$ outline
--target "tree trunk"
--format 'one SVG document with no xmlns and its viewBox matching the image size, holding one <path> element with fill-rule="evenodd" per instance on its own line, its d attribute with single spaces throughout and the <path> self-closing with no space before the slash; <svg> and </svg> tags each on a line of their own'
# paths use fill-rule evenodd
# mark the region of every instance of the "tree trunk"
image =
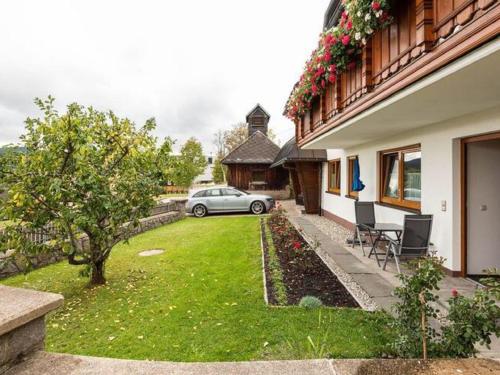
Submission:
<svg viewBox="0 0 500 375">
<path fill-rule="evenodd" d="M 104 275 L 104 263 L 103 261 L 99 261 L 94 263 L 91 265 L 91 277 L 90 284 L 91 286 L 100 285 L 104 285 L 106 282 Z"/>
</svg>

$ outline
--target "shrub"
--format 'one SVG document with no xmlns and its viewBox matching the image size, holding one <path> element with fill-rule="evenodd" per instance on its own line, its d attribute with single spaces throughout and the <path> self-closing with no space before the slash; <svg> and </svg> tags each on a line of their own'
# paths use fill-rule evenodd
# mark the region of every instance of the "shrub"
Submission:
<svg viewBox="0 0 500 375">
<path fill-rule="evenodd" d="M 313 296 L 305 296 L 300 300 L 299 305 L 300 307 L 309 308 L 309 309 L 322 307 L 323 305 L 322 301 L 318 298 Z"/>
<path fill-rule="evenodd" d="M 488 290 L 478 289 L 471 298 L 459 295 L 455 290 L 452 298 L 448 300 L 450 307 L 449 313 L 446 319 L 450 322 L 442 328 L 442 338 L 440 344 L 441 355 L 447 357 L 470 357 L 476 353 L 475 344 L 477 343 L 488 346 L 491 342 L 490 336 L 493 332 L 499 337 L 500 331 L 495 322 L 500 318 L 500 310 L 493 299 L 490 296 Z"/>
<path fill-rule="evenodd" d="M 427 323 L 430 318 L 437 318 L 438 310 L 429 303 L 437 301 L 438 297 L 433 292 L 438 290 L 438 283 L 444 276 L 441 266 L 444 260 L 436 258 L 424 258 L 409 263 L 409 267 L 415 272 L 411 275 L 399 274 L 398 277 L 402 283 L 401 287 L 395 288 L 394 294 L 401 300 L 393 306 L 397 316 L 391 325 L 395 330 L 398 338 L 391 346 L 395 353 L 401 357 L 416 358 L 424 356 L 424 346 L 433 353 L 432 343 L 437 334 L 435 330 Z"/>
<path fill-rule="evenodd" d="M 448 301 L 450 308 L 446 319 L 438 320 L 439 310 L 434 307 L 439 298 L 435 293 L 438 289 L 438 283 L 444 276 L 441 266 L 443 262 L 442 258 L 428 257 L 409 263 L 414 271 L 412 275 L 399 274 L 402 286 L 395 289 L 395 295 L 401 300 L 393 306 L 397 316 L 391 324 L 398 338 L 390 345 L 395 353 L 402 357 L 414 358 L 431 356 L 438 357 L 470 357 L 476 353 L 475 344 L 490 346 L 492 334 L 500 335 L 500 330 L 495 323 L 500 317 L 500 308 L 496 305 L 494 297 L 498 292 L 498 284 L 493 285 L 488 288 L 477 289 L 472 298 L 460 296 L 456 290 L 452 290 L 452 297 Z M 441 325 L 441 331 L 440 335 L 429 323 L 430 319 L 435 321 L 435 326 Z"/>
</svg>

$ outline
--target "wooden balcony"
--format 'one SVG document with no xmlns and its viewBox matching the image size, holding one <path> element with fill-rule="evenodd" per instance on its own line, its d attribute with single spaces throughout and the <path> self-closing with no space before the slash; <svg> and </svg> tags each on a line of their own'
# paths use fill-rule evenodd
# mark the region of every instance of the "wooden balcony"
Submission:
<svg viewBox="0 0 500 375">
<path fill-rule="evenodd" d="M 325 132 L 343 123 L 385 99 L 496 37 L 500 34 L 500 0 L 396 0 L 391 12 L 395 21 L 386 29 L 376 32 L 364 47 L 359 65 L 341 75 L 336 83 L 328 85 L 323 96 L 313 102 L 311 111 L 296 123 L 299 144 L 303 145 Z"/>
</svg>

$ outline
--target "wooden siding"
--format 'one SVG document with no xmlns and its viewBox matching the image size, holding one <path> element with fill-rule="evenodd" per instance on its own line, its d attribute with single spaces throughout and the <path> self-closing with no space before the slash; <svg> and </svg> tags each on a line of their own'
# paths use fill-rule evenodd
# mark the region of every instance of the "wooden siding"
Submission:
<svg viewBox="0 0 500 375">
<path fill-rule="evenodd" d="M 265 179 L 267 186 L 264 190 L 281 190 L 285 188 L 288 183 L 288 171 L 281 167 L 269 168 L 270 165 L 260 164 L 232 164 L 228 166 L 228 185 L 245 190 L 250 190 L 250 185 L 252 181 L 252 175 L 254 172 L 261 171 L 264 173 Z"/>
<path fill-rule="evenodd" d="M 499 35 L 500 24 L 500 0 L 401 0 L 395 1 L 391 13 L 394 17 L 394 22 L 388 28 L 376 32 L 364 47 L 360 64 L 340 76 L 335 84 L 328 84 L 325 92 L 320 99 L 314 101 L 311 111 L 304 115 L 301 122 L 296 123 L 299 146 L 355 116 L 377 103 L 463 55 L 485 42 Z"/>
</svg>

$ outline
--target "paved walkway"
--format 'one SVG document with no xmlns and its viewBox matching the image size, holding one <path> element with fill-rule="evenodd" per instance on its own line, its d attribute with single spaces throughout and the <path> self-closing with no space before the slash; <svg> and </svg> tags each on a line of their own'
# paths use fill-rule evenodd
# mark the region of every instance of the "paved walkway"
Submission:
<svg viewBox="0 0 500 375">
<path fill-rule="evenodd" d="M 471 360 L 435 361 L 425 365 L 416 360 L 326 360 L 276 361 L 235 362 L 198 363 L 185 363 L 126 360 L 68 355 L 42 352 L 38 352 L 24 362 L 7 371 L 4 375 L 62 375 L 156 375 L 285 375 L 350 375 L 369 374 L 374 375 L 405 374 L 442 375 L 466 374 L 487 375 L 500 373 L 500 363 L 486 360 Z"/>
</svg>

